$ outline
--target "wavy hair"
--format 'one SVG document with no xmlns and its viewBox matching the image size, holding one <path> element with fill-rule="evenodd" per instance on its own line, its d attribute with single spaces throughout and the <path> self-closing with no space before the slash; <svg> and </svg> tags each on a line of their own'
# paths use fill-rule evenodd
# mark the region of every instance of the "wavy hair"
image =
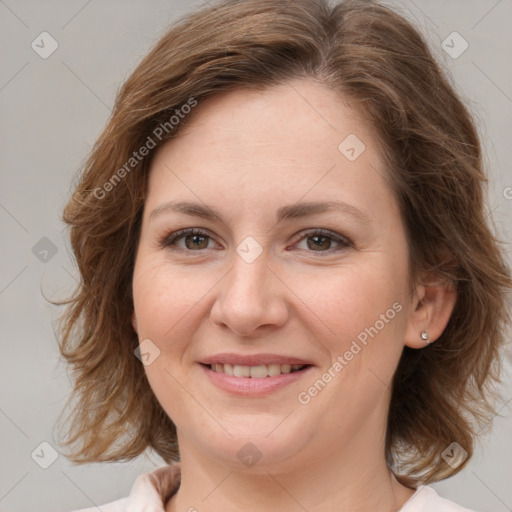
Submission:
<svg viewBox="0 0 512 512">
<path fill-rule="evenodd" d="M 416 29 L 396 11 L 370 0 L 349 0 L 331 4 L 324 0 L 229 0 L 195 12 L 176 22 L 146 55 L 120 89 L 111 116 L 85 164 L 63 213 L 81 278 L 73 296 L 57 303 L 67 307 L 59 322 L 60 353 L 73 370 L 74 386 L 69 402 L 73 402 L 61 445 L 70 459 L 76 463 L 128 460 L 151 448 L 168 463 L 179 459 L 175 426 L 155 398 L 139 360 L 133 354 L 139 342 L 130 322 L 133 305 L 131 283 L 151 159 L 158 148 L 181 131 L 187 120 L 185 104 L 200 110 L 202 100 L 218 93 L 243 88 L 260 90 L 298 78 L 310 78 L 331 88 L 343 98 L 353 100 L 374 127 L 407 233 L 412 281 L 423 270 L 429 270 L 457 289 L 457 303 L 445 331 L 436 342 L 419 351 L 405 347 L 394 376 L 385 444 L 388 465 L 405 485 L 437 481 L 460 471 L 472 456 L 475 436 L 493 414 L 500 377 L 500 356 L 511 317 L 505 296 L 511 287 L 510 271 L 489 219 L 485 202 L 486 182 L 479 139 L 472 117 Z M 455 440 L 470 454 L 465 463 L 452 469 L 440 455 Z"/>
</svg>

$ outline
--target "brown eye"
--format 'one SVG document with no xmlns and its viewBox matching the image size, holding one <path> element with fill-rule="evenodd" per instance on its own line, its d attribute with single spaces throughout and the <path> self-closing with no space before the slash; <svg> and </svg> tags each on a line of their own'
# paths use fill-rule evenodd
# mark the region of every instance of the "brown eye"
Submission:
<svg viewBox="0 0 512 512">
<path fill-rule="evenodd" d="M 199 252 L 209 249 L 213 249 L 208 244 L 214 240 L 206 232 L 196 228 L 187 228 L 167 235 L 160 243 L 160 247 L 175 250 L 180 250 L 190 252 Z M 298 248 L 310 252 L 315 252 L 321 255 L 328 254 L 345 249 L 352 246 L 351 242 L 347 239 L 330 231 L 321 229 L 316 229 L 305 233 L 296 245 L 305 241 L 306 247 Z"/>
<path fill-rule="evenodd" d="M 202 249 L 207 248 L 208 244 L 209 237 L 200 235 L 186 235 L 184 237 L 186 249 Z M 206 244 L 204 243 L 206 239 Z"/>
<path fill-rule="evenodd" d="M 210 236 L 206 233 L 196 228 L 190 228 L 178 231 L 167 236 L 159 243 L 162 248 L 177 249 L 193 252 L 208 249 L 209 242 L 212 241 Z M 185 244 L 179 244 L 183 240 Z"/>
<path fill-rule="evenodd" d="M 307 237 L 308 243 L 307 241 L 308 248 L 313 250 L 322 249 L 330 249 L 331 247 L 332 241 L 329 237 L 316 235 L 314 236 Z"/>
<path fill-rule="evenodd" d="M 347 239 L 327 230 L 319 229 L 315 229 L 304 234 L 298 243 L 306 242 L 306 246 L 305 250 L 309 252 L 326 253 L 330 254 L 333 252 L 345 249 L 351 246 L 351 243 Z"/>
</svg>

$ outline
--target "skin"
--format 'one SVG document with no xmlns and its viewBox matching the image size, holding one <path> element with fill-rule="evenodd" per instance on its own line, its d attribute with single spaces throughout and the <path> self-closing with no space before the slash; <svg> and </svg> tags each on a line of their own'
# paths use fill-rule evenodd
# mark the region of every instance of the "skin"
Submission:
<svg viewBox="0 0 512 512">
<path fill-rule="evenodd" d="M 411 289 L 407 242 L 396 199 L 384 178 L 386 171 L 371 127 L 356 110 L 326 86 L 304 79 L 258 92 L 241 90 L 213 96 L 194 110 L 182 132 L 158 151 L 152 163 L 133 280 L 134 308 L 132 322 L 140 340 L 151 339 L 161 353 L 145 370 L 156 397 L 177 428 L 182 470 L 181 488 L 166 505 L 166 512 L 191 510 L 326 511 L 398 510 L 414 492 L 396 481 L 385 463 L 384 446 L 391 382 L 404 345 L 421 350 L 426 344 L 419 334 L 426 329 L 432 343 L 444 330 L 456 299 L 453 291 L 438 283 L 428 286 L 428 274 Z M 304 377 L 265 396 L 236 396 L 213 385 L 198 362 L 207 356 L 226 352 L 241 354 L 265 353 L 291 355 L 308 360 L 314 365 Z M 327 371 L 361 333 L 397 302 L 402 308 L 307 405 L 297 398 Z M 365 221 L 336 210 L 275 223 L 277 208 L 299 202 L 341 200 L 363 213 Z M 149 217 L 154 209 L 170 200 L 206 203 L 225 217 L 224 223 L 170 211 Z M 348 134 L 355 134 L 367 147 L 355 161 L 349 161 L 337 148 Z M 194 240 L 181 238 L 173 248 L 158 245 L 169 234 L 185 228 L 202 228 L 207 237 Z M 263 252 L 249 264 L 235 250 L 248 235 L 259 243 Z M 254 466 L 246 467 L 236 455 L 250 441 L 263 456 Z M 349 245 L 340 245 L 334 238 L 321 239 L 318 249 L 307 230 L 321 227 L 349 240 Z"/>
</svg>

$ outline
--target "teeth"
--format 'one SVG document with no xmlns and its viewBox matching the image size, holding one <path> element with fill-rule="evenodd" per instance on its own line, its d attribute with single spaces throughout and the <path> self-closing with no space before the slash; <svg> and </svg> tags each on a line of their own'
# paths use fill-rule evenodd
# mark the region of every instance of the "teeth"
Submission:
<svg viewBox="0 0 512 512">
<path fill-rule="evenodd" d="M 291 365 L 285 364 L 286 365 L 281 365 L 281 373 L 285 373 L 286 374 L 291 372 Z"/>
<path fill-rule="evenodd" d="M 251 367 L 247 366 L 234 365 L 233 368 L 233 375 L 236 377 L 250 377 L 250 371 Z M 216 364 L 216 371 L 219 372 L 219 367 L 223 368 L 222 367 L 223 365 Z"/>
<path fill-rule="evenodd" d="M 254 366 L 250 367 L 250 376 L 253 378 L 263 378 L 267 377 L 267 369 L 266 365 L 260 365 L 258 366 Z"/>
<path fill-rule="evenodd" d="M 268 376 L 271 377 L 283 374 L 288 374 L 294 371 L 300 370 L 307 365 L 293 364 L 295 365 L 285 364 L 275 364 L 265 365 L 249 366 L 225 364 L 220 364 L 216 363 L 209 366 L 215 372 L 227 374 L 229 376 L 241 377 L 248 378 L 248 377 L 255 378 L 264 378 Z"/>
<path fill-rule="evenodd" d="M 268 376 L 273 376 L 280 375 L 281 373 L 281 365 L 277 364 L 272 364 L 267 366 L 267 372 Z"/>
</svg>

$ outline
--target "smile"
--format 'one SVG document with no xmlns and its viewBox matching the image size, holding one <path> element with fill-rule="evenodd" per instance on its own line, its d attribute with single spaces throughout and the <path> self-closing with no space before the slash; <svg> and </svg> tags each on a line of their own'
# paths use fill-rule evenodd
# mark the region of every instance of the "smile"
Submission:
<svg viewBox="0 0 512 512">
<path fill-rule="evenodd" d="M 261 397 L 281 390 L 297 382 L 314 370 L 315 366 L 308 361 L 288 356 L 272 354 L 263 354 L 248 356 L 244 356 L 236 354 L 218 354 L 218 355 L 206 358 L 199 365 L 205 375 L 214 386 L 229 394 L 247 397 Z"/>
<path fill-rule="evenodd" d="M 254 378 L 258 379 L 270 377 L 273 377 L 284 374 L 289 374 L 293 372 L 300 371 L 308 365 L 294 364 L 265 364 L 253 366 L 214 363 L 214 364 L 209 365 L 212 371 L 229 376 L 241 378 Z"/>
</svg>

